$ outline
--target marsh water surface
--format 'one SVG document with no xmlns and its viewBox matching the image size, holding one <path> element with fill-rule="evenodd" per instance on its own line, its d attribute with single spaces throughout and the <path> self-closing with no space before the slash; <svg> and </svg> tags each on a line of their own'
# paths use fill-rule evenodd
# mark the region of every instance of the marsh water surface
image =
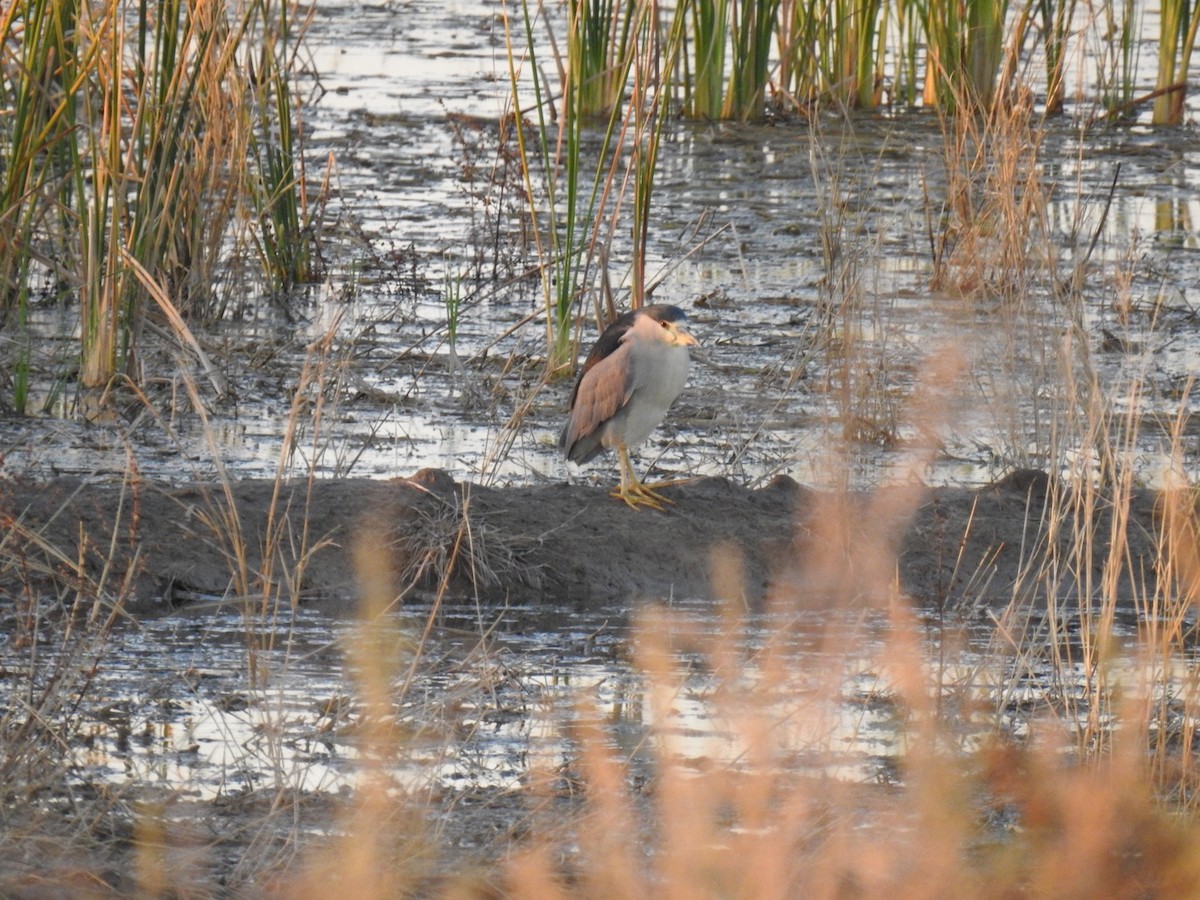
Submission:
<svg viewBox="0 0 1200 900">
<path fill-rule="evenodd" d="M 1073 379 L 1086 356 L 1097 395 L 1110 399 L 1122 450 L 1138 480 L 1155 485 L 1169 468 L 1196 476 L 1197 289 L 1200 284 L 1200 146 L 1193 131 L 1130 126 L 1084 133 L 1072 118 L 1047 125 L 1038 157 L 1047 204 L 1028 253 L 1045 253 L 1063 279 L 1085 270 L 1088 286 L 1067 305 L 1041 281 L 1015 301 L 1001 292 L 932 286 L 933 253 L 949 187 L 943 126 L 927 113 L 781 120 L 752 126 L 673 122 L 660 159 L 648 271 L 663 274 L 653 299 L 685 307 L 702 342 L 689 386 L 638 462 L 660 474 L 720 475 L 758 486 L 783 472 L 806 484 L 831 480 L 845 463 L 855 484 L 884 482 L 920 431 L 909 404 L 932 359 L 952 352 L 964 361 L 926 479 L 941 484 L 982 484 L 1018 465 L 1047 466 L 1064 422 L 1087 403 Z M 46 414 L 0 421 L 0 451 L 5 471 L 35 478 L 64 473 L 105 481 L 136 470 L 169 481 L 234 478 L 292 475 L 390 477 L 436 466 L 460 479 L 502 484 L 614 477 L 612 461 L 569 473 L 554 444 L 571 385 L 543 380 L 546 339 L 541 290 L 526 241 L 521 181 L 500 149 L 497 125 L 509 107 L 501 5 L 483 2 L 380 4 L 320 2 L 310 35 L 312 106 L 305 111 L 310 181 L 329 175 L 328 277 L 283 311 L 246 308 L 247 321 L 200 335 L 234 387 L 220 398 L 199 381 L 207 419 L 194 415 L 182 386 L 188 361 L 163 352 L 150 410 L 134 403 L 105 421 L 64 417 L 61 394 Z M 81 780 L 163 786 L 203 800 L 265 786 L 334 793 L 355 782 L 354 622 L 300 610 L 264 626 L 228 612 L 159 618 L 117 628 L 103 647 L 75 756 Z M 393 772 L 399 784 L 518 792 L 536 764 L 569 764 L 573 750 L 562 729 L 582 695 L 606 713 L 614 740 L 636 762 L 651 723 L 642 680 L 629 659 L 628 609 L 533 610 L 516 603 L 508 609 L 442 609 L 423 644 L 428 604 L 392 614 L 399 660 L 422 651 L 397 715 L 412 731 L 411 769 Z M 836 691 L 817 691 L 832 614 L 811 613 L 786 624 L 792 680 L 779 693 L 785 721 L 798 723 L 779 739 L 796 768 L 867 782 L 890 779 L 904 740 L 876 644 L 839 659 Z M 949 641 L 930 615 L 922 642 L 960 719 L 964 747 L 978 738 L 969 710 L 989 706 L 1019 732 L 1024 711 L 1079 702 L 1082 691 L 1035 662 L 996 651 L 993 621 L 969 622 Z M 670 732 L 685 758 L 736 758 L 700 653 L 678 696 Z M 305 361 L 319 363 L 320 420 L 305 414 L 294 432 L 288 422 Z M 661 598 L 701 637 L 722 627 L 711 606 L 689 598 Z M 740 636 L 749 678 L 774 626 L 751 619 Z M 452 348 L 444 300 L 447 283 L 460 284 L 464 302 Z M 615 240 L 608 276 L 619 292 L 627 277 L 628 245 Z M 845 626 L 859 637 L 888 630 L 864 613 Z M 19 653 L 2 663 L 11 674 L 28 665 Z M 1088 466 L 1086 435 L 1078 435 L 1077 457 Z M 1132 637 L 1136 624 L 1117 625 L 1117 638 Z M 332 334 L 327 357 L 312 348 Z"/>
</svg>

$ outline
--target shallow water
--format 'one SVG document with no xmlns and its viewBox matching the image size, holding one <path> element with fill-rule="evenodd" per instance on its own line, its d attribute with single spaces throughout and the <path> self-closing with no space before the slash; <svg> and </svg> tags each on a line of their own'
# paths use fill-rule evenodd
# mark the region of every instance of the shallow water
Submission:
<svg viewBox="0 0 1200 900">
<path fill-rule="evenodd" d="M 356 625 L 301 611 L 279 623 L 275 648 L 251 654 L 247 648 L 264 634 L 248 635 L 241 616 L 220 614 L 207 619 L 156 619 L 112 635 L 84 711 L 81 746 L 76 749 L 77 776 L 85 780 L 165 786 L 208 800 L 225 793 L 266 787 L 335 792 L 356 781 L 365 710 L 356 702 L 351 655 Z M 532 611 L 508 610 L 503 625 L 481 644 L 476 613 L 462 608 L 440 618 L 416 679 L 401 693 L 405 673 L 393 673 L 394 713 L 407 743 L 401 755 L 412 768 L 392 773 L 411 788 L 431 779 L 452 788 L 519 787 L 537 761 L 551 766 L 571 758 L 563 728 L 582 697 L 611 725 L 617 743 L 636 748 L 645 741 L 650 714 L 644 685 L 629 666 L 626 632 L 619 609 L 541 623 Z M 672 700 L 679 720 L 673 742 L 685 758 L 729 754 L 730 735 L 722 731 L 705 697 L 710 679 L 699 656 L 693 654 L 697 667 Z M 896 736 L 885 734 L 869 709 L 849 706 L 847 727 L 857 735 L 853 748 L 839 735 L 809 763 L 862 773 L 871 756 L 885 757 Z M 878 677 L 867 671 L 846 678 L 847 700 L 879 690 Z M 387 623 L 396 629 L 397 647 L 420 633 L 424 623 L 415 616 L 394 616 Z M 820 655 L 816 636 L 797 642 L 796 663 L 810 669 Z M 716 623 L 695 609 L 684 624 L 709 633 Z M 28 656 L 5 660 L 9 673 L 20 672 Z M 41 652 L 43 666 L 53 666 L 53 650 Z M 755 650 L 752 629 L 747 649 Z"/>
<path fill-rule="evenodd" d="M 1134 622 L 1117 623 L 1111 637 L 1130 642 L 1129 654 L 1114 658 L 1105 677 L 999 641 L 991 620 L 943 622 L 931 614 L 907 624 L 880 613 L 792 612 L 731 620 L 707 603 L 676 602 L 662 610 L 650 632 L 629 628 L 627 611 L 614 608 L 572 613 L 514 607 L 503 611 L 447 606 L 430 621 L 428 608 L 388 614 L 363 629 L 355 622 L 301 609 L 249 630 L 245 618 L 232 612 L 154 619 L 116 628 L 108 638 L 83 701 L 71 710 L 73 778 L 85 784 L 164 789 L 199 801 L 264 789 L 338 794 L 359 782 L 363 757 L 389 759 L 387 775 L 402 790 L 517 791 L 572 766 L 580 753 L 571 722 L 595 719 L 634 779 L 650 777 L 663 754 L 684 766 L 717 763 L 735 768 L 762 763 L 761 753 L 747 758 L 747 742 L 769 724 L 771 763 L 789 772 L 863 783 L 893 782 L 915 737 L 921 712 L 899 686 L 915 652 L 928 675 L 928 697 L 961 752 L 972 751 L 1000 735 L 1024 739 L 1035 720 L 1044 736 L 1053 713 L 1067 743 L 1086 728 L 1093 703 L 1101 702 L 1106 723 L 1116 705 L 1140 696 L 1161 700 L 1161 680 L 1150 678 L 1154 661 L 1138 658 Z M 0 664 L 12 694 L 35 696 L 67 660 L 56 635 L 39 648 L 6 646 Z M 389 700 L 383 749 L 371 740 L 373 715 L 362 703 L 364 668 L 382 667 Z M 647 676 L 645 641 L 650 634 L 662 641 L 672 660 L 670 675 Z M 374 651 L 362 655 L 364 634 Z"/>
</svg>

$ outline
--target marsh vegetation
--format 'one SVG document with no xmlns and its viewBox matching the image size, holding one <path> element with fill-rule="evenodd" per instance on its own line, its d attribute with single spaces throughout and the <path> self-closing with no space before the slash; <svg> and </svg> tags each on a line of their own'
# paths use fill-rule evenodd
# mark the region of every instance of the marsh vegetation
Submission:
<svg viewBox="0 0 1200 900">
<path fill-rule="evenodd" d="M 0 11 L 0 613 L 2 894 L 236 896 L 325 894 L 333 882 L 358 896 L 935 895 L 1188 896 L 1197 880 L 1195 601 L 1200 570 L 1195 409 L 1197 151 L 1187 76 L 1199 18 L 1194 4 L 966 4 L 741 2 L 392 5 L 18 1 Z M 642 454 L 644 468 L 701 478 L 670 512 L 626 524 L 605 503 L 603 466 L 571 486 L 552 446 L 579 350 L 614 311 L 652 299 L 687 307 L 705 346 L 672 418 Z"/>
</svg>

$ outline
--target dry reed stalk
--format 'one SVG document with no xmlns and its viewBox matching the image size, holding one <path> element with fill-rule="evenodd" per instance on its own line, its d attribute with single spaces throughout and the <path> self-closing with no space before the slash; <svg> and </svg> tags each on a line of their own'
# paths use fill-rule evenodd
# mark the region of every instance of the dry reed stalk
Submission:
<svg viewBox="0 0 1200 900">
<path fill-rule="evenodd" d="M 1039 279 L 1055 272 L 1055 261 L 1043 255 L 1053 247 L 1046 239 L 1045 215 L 1049 189 L 1043 182 L 1040 158 L 1043 131 L 1032 117 L 1032 107 L 1027 101 L 997 107 L 987 118 L 957 117 L 945 120 L 946 197 L 934 200 L 930 237 L 936 264 L 932 288 L 967 296 L 983 291 L 1016 298 L 1028 293 Z"/>
<path fill-rule="evenodd" d="M 296 875 L 283 877 L 288 897 L 327 897 L 329 886 L 336 884 L 349 895 L 370 900 L 410 895 L 426 875 L 430 854 L 419 802 L 415 804 L 391 773 L 404 747 L 396 716 L 394 685 L 400 680 L 403 656 L 420 652 L 387 615 L 395 601 L 389 543 L 381 530 L 365 529 L 354 546 L 361 591 L 360 623 L 350 649 L 352 671 L 356 673 L 362 725 L 359 734 L 359 763 L 353 797 L 337 826 L 338 836 L 310 851 Z"/>
</svg>

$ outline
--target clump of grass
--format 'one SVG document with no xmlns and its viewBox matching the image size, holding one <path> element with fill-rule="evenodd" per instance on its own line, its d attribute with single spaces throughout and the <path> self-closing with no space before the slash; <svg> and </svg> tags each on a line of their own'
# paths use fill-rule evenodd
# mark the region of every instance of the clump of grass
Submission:
<svg viewBox="0 0 1200 900">
<path fill-rule="evenodd" d="M 893 15 L 892 5 L 882 0 L 872 0 L 866 3 L 835 3 L 824 6 L 808 2 L 786 2 L 780 5 L 777 38 L 780 54 L 779 84 L 790 103 L 803 108 L 815 105 L 831 104 L 843 110 L 876 108 L 882 101 L 884 64 L 889 40 L 889 24 L 894 17 L 896 24 L 897 51 L 908 54 L 909 65 L 915 73 L 917 49 L 914 14 L 918 4 L 897 4 Z M 911 73 L 900 77 L 891 88 L 902 96 L 914 97 Z"/>
<path fill-rule="evenodd" d="M 732 45 L 732 76 L 723 113 L 723 118 L 732 118 L 744 121 L 762 118 L 765 107 L 765 97 L 770 61 L 769 57 L 779 0 L 747 0 L 741 3 L 731 31 Z"/>
<path fill-rule="evenodd" d="M 249 193 L 257 213 L 258 227 L 251 231 L 259 250 L 261 270 L 268 276 L 270 288 L 283 292 L 313 280 L 318 270 L 315 214 L 318 206 L 309 198 L 303 151 L 302 119 L 297 101 L 293 98 L 292 81 L 296 68 L 294 57 L 317 7 L 311 5 L 302 21 L 294 24 L 292 17 L 302 10 L 285 0 L 258 0 L 250 6 L 260 32 L 258 64 L 251 68 L 256 129 L 250 135 L 251 151 L 256 163 Z"/>
<path fill-rule="evenodd" d="M 572 0 L 567 7 L 567 68 L 564 76 L 572 86 L 568 89 L 578 92 L 577 112 L 581 117 L 608 119 L 620 103 L 625 86 L 625 74 L 630 66 L 632 35 L 636 29 L 639 4 L 634 0 L 617 3 L 612 0 Z"/>
<path fill-rule="evenodd" d="M 156 307 L 149 303 L 140 269 L 159 285 L 183 319 L 211 319 L 224 311 L 219 280 L 228 262 L 228 247 L 258 241 L 266 284 L 283 289 L 312 275 L 311 240 L 300 160 L 296 111 L 290 99 L 295 34 L 286 8 L 267 0 L 250 0 L 232 7 L 166 2 L 150 14 L 133 15 L 125 2 L 85 5 L 38 0 L 19 0 L 0 15 L 0 51 L 3 55 L 1 90 L 13 113 L 0 119 L 0 139 L 9 160 L 0 177 L 0 311 L 21 337 L 13 406 L 23 412 L 29 395 L 28 308 L 41 298 L 38 283 L 48 283 L 50 295 L 79 302 L 79 383 L 85 391 L 105 389 L 118 376 L 139 383 L 136 348 Z M 262 55 L 248 75 L 240 60 L 250 42 L 258 42 Z M 248 220 L 244 211 L 257 205 L 260 215 Z"/>
<path fill-rule="evenodd" d="M 1055 273 L 1056 261 L 1045 257 L 1049 246 L 1044 218 L 1048 188 L 1043 183 L 1039 156 L 1044 130 L 1026 100 L 995 110 L 987 118 L 955 117 L 944 122 L 945 171 L 947 181 L 942 194 L 930 197 L 930 241 L 934 267 L 932 279 L 934 289 L 970 295 L 980 292 L 1018 298 Z"/>
</svg>

